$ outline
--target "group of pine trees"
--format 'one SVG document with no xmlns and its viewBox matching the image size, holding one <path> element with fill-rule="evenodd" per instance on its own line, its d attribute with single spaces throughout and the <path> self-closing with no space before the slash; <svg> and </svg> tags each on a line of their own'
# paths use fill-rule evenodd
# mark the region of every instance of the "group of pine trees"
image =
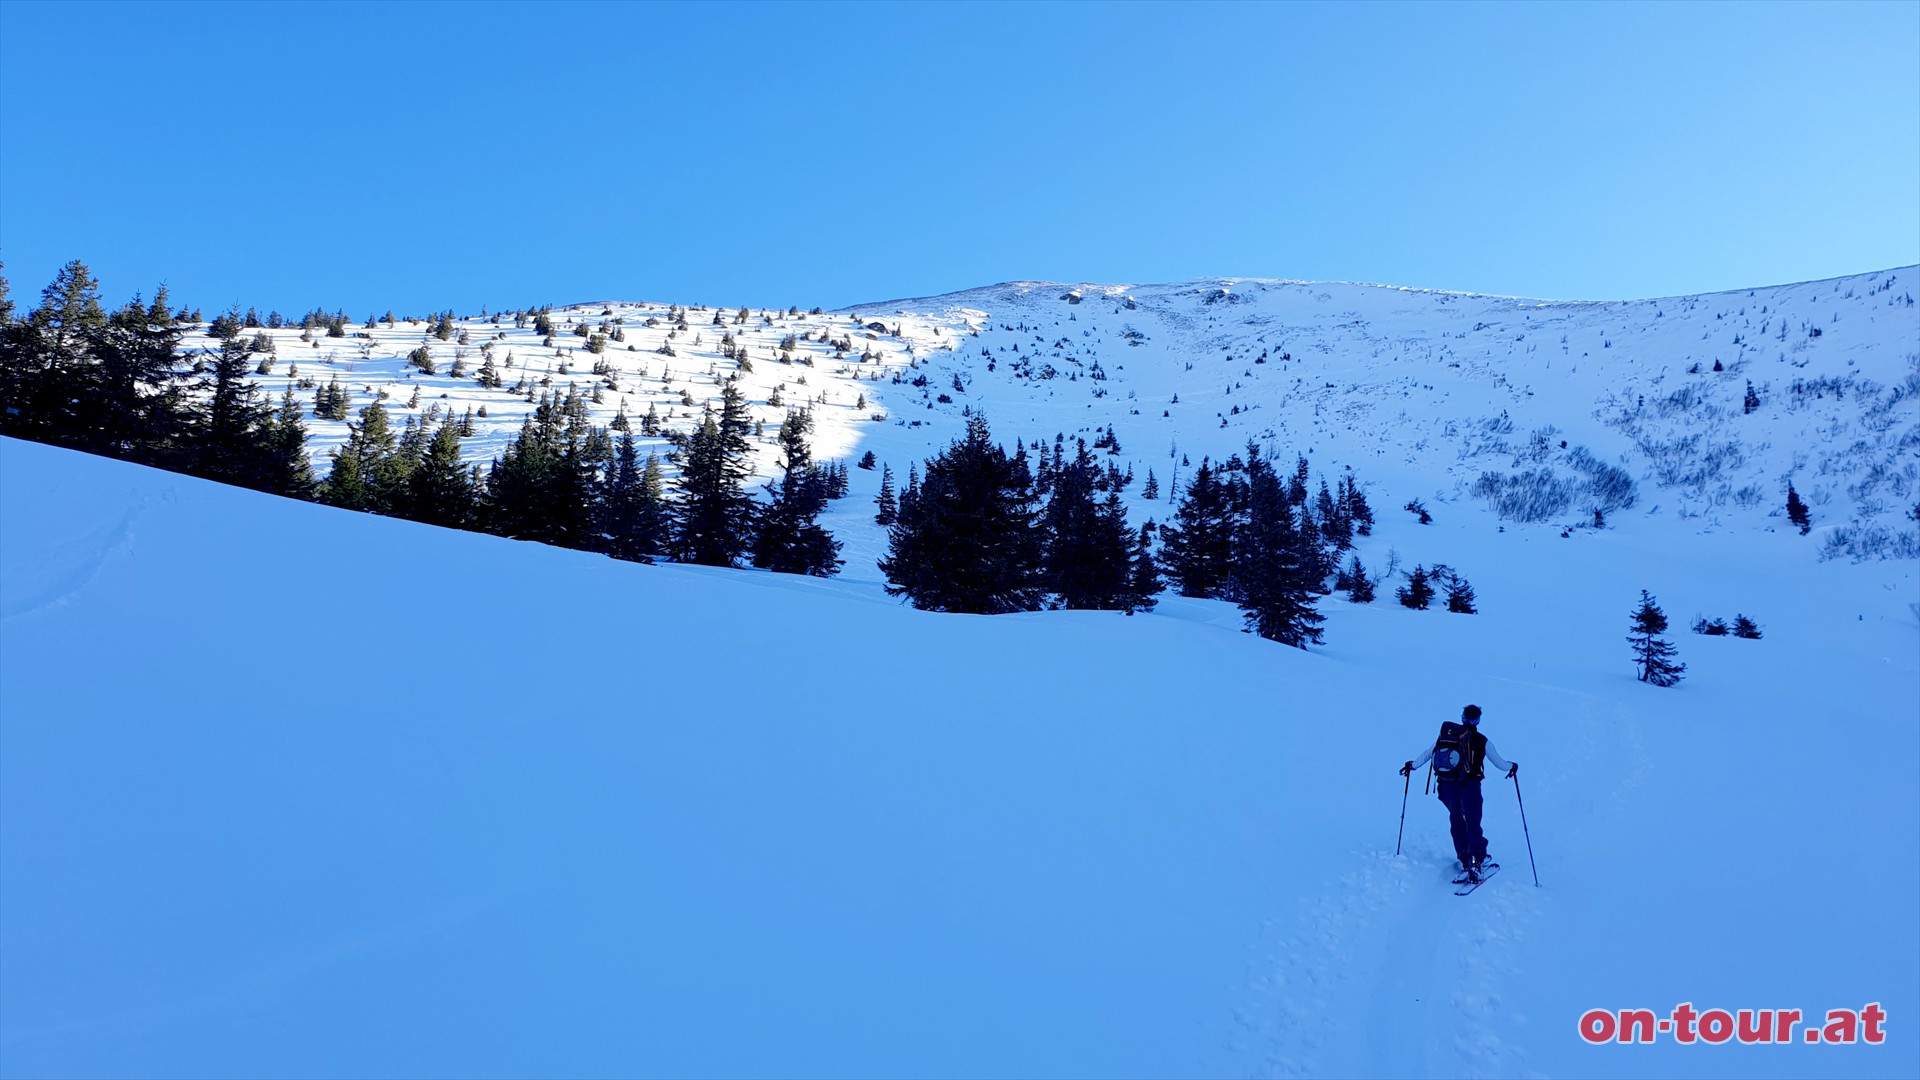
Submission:
<svg viewBox="0 0 1920 1080">
<path fill-rule="evenodd" d="M 1374 521 L 1371 509 L 1352 476 L 1342 476 L 1336 490 L 1322 481 L 1317 496 L 1308 498 L 1309 463 L 1300 456 L 1291 475 L 1284 475 L 1251 443 L 1244 459 L 1236 454 L 1220 467 L 1204 458 L 1181 496 L 1172 523 L 1160 530 L 1163 567 L 1182 595 L 1230 600 L 1242 607 L 1249 629 L 1267 639 L 1298 647 L 1322 641 L 1322 618 L 1315 606 L 1332 576 L 1360 603 L 1372 599 L 1373 585 L 1356 556 L 1348 569 L 1338 568 L 1339 555 L 1352 546 L 1355 535 L 1370 535 Z"/>
<path fill-rule="evenodd" d="M 1097 464 L 1083 441 L 1069 457 L 1060 441 L 1051 452 L 1042 447 L 1037 471 L 1023 445 L 1010 454 L 994 441 L 984 416 L 971 415 L 964 435 L 921 468 L 913 468 L 895 500 L 889 472 L 883 476 L 878 519 L 889 526 L 888 552 L 880 562 L 890 595 L 905 596 L 919 609 L 992 615 L 1043 608 L 1150 611 L 1161 585 L 1150 547 L 1150 525 L 1131 529 L 1119 496 L 1126 479 Z"/>
<path fill-rule="evenodd" d="M 824 576 L 838 568 L 840 545 L 816 521 L 828 500 L 846 493 L 845 471 L 813 462 L 807 442 L 812 420 L 805 411 L 788 411 L 780 432 L 782 474 L 761 506 L 748 494 L 751 418 L 735 383 L 724 385 L 720 410 L 689 435 L 672 434 L 680 475 L 671 492 L 657 454 L 642 460 L 630 429 L 619 436 L 589 422 L 588 402 L 572 387 L 563 397 L 545 392 L 511 444 L 486 469 L 462 464 L 462 440 L 473 434 L 473 416 L 442 416 L 437 405 L 397 428 L 378 400 L 361 408 L 324 479 L 315 475 L 307 448 L 302 408 L 290 387 L 275 407 L 251 379 L 257 350 L 240 332 L 255 319 L 225 318 L 209 348 L 183 353 L 182 338 L 197 323 L 187 311 L 172 312 L 163 286 L 150 304 L 137 298 L 111 313 L 101 305 L 98 284 L 83 262 L 64 265 L 32 311 L 18 319 L 4 279 L 0 277 L 0 433 L 120 458 L 299 499 L 645 561 L 662 552 L 683 561 L 730 566 L 744 558 L 767 569 Z M 318 414 L 347 421 L 349 396 L 336 382 L 316 389 L 313 405 Z"/>
<path fill-rule="evenodd" d="M 1254 446 L 1219 467 L 1204 459 L 1179 500 L 1172 524 L 1130 527 L 1119 495 L 1132 476 L 1096 459 L 1083 440 L 1069 453 L 1062 437 L 1039 449 L 1037 467 L 1021 443 L 1011 454 L 993 440 L 985 419 L 975 414 L 962 437 L 922 468 L 915 466 L 896 495 L 891 469 L 883 470 L 875 520 L 890 527 L 888 555 L 880 564 L 890 591 L 925 609 L 989 614 L 1042 608 L 1151 609 L 1163 573 L 1186 596 L 1226 599 L 1243 607 L 1249 631 L 1296 648 L 1321 641 L 1321 617 L 1314 604 L 1332 576 L 1364 602 L 1374 586 L 1356 558 L 1351 569 L 1340 570 L 1337 557 L 1374 524 L 1371 510 L 1351 476 L 1309 498 L 1307 460 L 1285 477 Z"/>
<path fill-rule="evenodd" d="M 307 458 L 301 410 L 288 393 L 275 407 L 249 377 L 257 366 L 252 347 L 235 331 L 188 362 L 179 344 L 191 325 L 188 311 L 172 311 L 163 285 L 149 304 L 138 297 L 111 312 L 102 305 L 98 283 L 84 264 L 76 260 L 62 267 L 33 310 L 18 319 L 4 279 L 0 277 L 0 430 L 9 435 L 133 461 L 293 497 L 312 498 L 316 483 Z"/>
</svg>

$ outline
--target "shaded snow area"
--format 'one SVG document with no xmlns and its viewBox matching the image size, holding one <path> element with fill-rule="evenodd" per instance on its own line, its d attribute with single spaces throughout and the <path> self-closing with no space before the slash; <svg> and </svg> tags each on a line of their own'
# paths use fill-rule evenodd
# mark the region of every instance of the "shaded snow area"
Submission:
<svg viewBox="0 0 1920 1080">
<path fill-rule="evenodd" d="M 1920 646 L 1913 561 L 1819 561 L 1793 529 L 1698 530 L 1706 521 L 1646 514 L 1572 540 L 1463 509 L 1421 527 L 1381 498 L 1377 545 L 1470 573 L 1483 611 L 1474 617 L 1325 599 L 1326 646 L 1299 652 L 1248 636 L 1226 604 L 1166 597 L 1155 614 L 1064 612 L 988 618 L 917 613 L 879 595 L 869 562 L 834 581 L 615 561 L 303 504 L 32 444 L 0 441 L 0 1071 L 10 1076 L 1463 1076 L 1911 1076 L 1920 1073 Z M 1502 872 L 1470 897 L 1454 897 L 1444 812 L 1414 778 L 1403 855 L 1393 854 L 1403 788 L 1396 770 L 1469 700 L 1520 777 L 1541 887 L 1534 886 L 1512 782 L 1488 781 L 1486 827 Z M 1668 1010 L 1685 1001 L 1699 1009 L 1884 1007 L 1882 1046 L 1586 1045 L 1575 1024 L 1588 1008 Z M 1624 637 L 1639 588 L 1652 588 L 1672 617 L 1688 678 L 1672 690 L 1636 682 Z M 1686 634 L 1693 613 L 1757 618 L 1761 641 Z"/>
</svg>

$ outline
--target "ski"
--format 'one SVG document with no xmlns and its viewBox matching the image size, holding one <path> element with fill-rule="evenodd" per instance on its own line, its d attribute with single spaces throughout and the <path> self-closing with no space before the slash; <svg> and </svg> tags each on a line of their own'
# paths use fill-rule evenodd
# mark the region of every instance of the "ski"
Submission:
<svg viewBox="0 0 1920 1080">
<path fill-rule="evenodd" d="M 1497 873 L 1500 865 L 1496 863 L 1488 863 L 1481 869 L 1478 881 L 1470 881 L 1465 877 L 1455 880 L 1454 884 L 1462 886 L 1454 892 L 1456 896 L 1464 896 L 1469 894 Z"/>
</svg>

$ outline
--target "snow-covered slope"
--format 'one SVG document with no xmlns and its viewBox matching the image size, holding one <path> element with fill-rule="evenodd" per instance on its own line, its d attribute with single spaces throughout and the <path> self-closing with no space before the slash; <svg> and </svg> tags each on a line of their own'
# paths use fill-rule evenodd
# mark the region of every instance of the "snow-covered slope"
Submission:
<svg viewBox="0 0 1920 1080">
<path fill-rule="evenodd" d="M 1238 633 L 1229 609 L 1170 598 L 1155 615 L 932 616 L 881 601 L 866 583 L 628 563 L 292 502 L 30 444 L 0 440 L 0 1072 L 10 1076 L 605 1075 L 1885 1075 L 1919 1072 L 1920 872 L 1913 563 L 1814 562 L 1785 530 L 1674 545 L 1675 531 L 1604 530 L 1577 543 L 1443 515 L 1430 527 L 1386 514 L 1379 539 L 1472 568 L 1485 614 L 1470 617 L 1328 601 L 1328 646 L 1303 653 Z M 1499 750 L 1519 762 L 1542 889 L 1533 887 L 1512 784 L 1490 782 L 1487 827 L 1504 872 L 1470 898 L 1452 896 L 1443 811 L 1415 786 L 1399 858 L 1397 768 L 1466 700 L 1482 704 Z M 1890 1037 L 1881 1047 L 1586 1046 L 1574 1026 L 1587 1008 L 1673 1007 L 1886 1008 Z M 1670 691 L 1634 682 L 1622 640 L 1634 588 L 1653 583 L 1678 611 L 1740 605 L 1766 627 L 1762 641 L 1681 637 L 1690 678 Z"/>
<path fill-rule="evenodd" d="M 429 322 L 353 326 L 345 339 L 274 330 L 274 374 L 259 379 L 275 397 L 291 383 L 303 401 L 336 377 L 354 396 L 353 411 L 383 395 L 396 421 L 486 408 L 466 452 L 477 463 L 495 456 L 533 408 L 529 393 L 598 390 L 597 421 L 655 413 L 666 427 L 688 430 L 734 374 L 766 429 L 757 444 L 761 472 L 772 472 L 776 429 L 788 406 L 814 409 L 816 458 L 849 458 L 870 450 L 901 474 L 958 435 L 968 409 L 984 410 L 1002 438 L 1052 442 L 1114 429 L 1136 519 L 1168 516 L 1164 492 L 1206 454 L 1220 460 L 1253 442 L 1286 461 L 1303 452 L 1328 479 L 1350 468 L 1382 510 L 1419 497 L 1439 514 L 1586 531 L 1598 505 L 1616 525 L 1679 518 L 1681 536 L 1782 529 L 1789 480 L 1814 510 L 1809 556 L 1920 555 L 1912 512 L 1920 497 L 1920 312 L 1911 295 L 1920 267 L 1703 296 L 1622 302 L 1551 302 L 1360 285 L 1226 279 L 1138 287 L 1020 283 L 822 314 L 605 302 L 555 310 L 553 345 L 509 315 L 457 320 L 465 342 L 433 338 Z M 878 474 L 857 473 L 853 496 L 832 523 L 850 548 L 848 573 L 867 576 L 880 536 L 863 509 L 878 487 Z M 346 423 L 309 418 L 318 466 L 346 435 Z M 1595 497 L 1591 478 L 1599 467 L 1621 470 L 1634 490 Z M 626 338 L 594 355 L 573 331 L 618 328 Z M 489 356 L 508 385 L 486 390 L 472 376 Z M 437 372 L 426 376 L 405 359 L 424 346 Z M 748 371 L 722 354 L 727 337 L 749 357 Z M 1141 497 L 1150 470 L 1164 493 L 1156 504 Z"/>
</svg>

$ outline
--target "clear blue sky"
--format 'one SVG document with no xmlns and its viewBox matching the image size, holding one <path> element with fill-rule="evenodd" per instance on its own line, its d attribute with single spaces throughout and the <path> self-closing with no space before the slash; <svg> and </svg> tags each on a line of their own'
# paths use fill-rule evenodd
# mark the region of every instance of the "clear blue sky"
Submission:
<svg viewBox="0 0 1920 1080">
<path fill-rule="evenodd" d="M 1354 280 L 1571 299 L 1656 296 L 1815 278 L 1920 262 L 1920 4 L 1031 5 L 48 4 L 0 2 L 0 254 L 17 301 L 32 301 L 62 261 L 86 259 L 116 301 L 161 282 L 195 306 L 414 311 L 614 298 L 832 307 L 1023 278 L 1140 283 L 1213 275 Z"/>
</svg>

